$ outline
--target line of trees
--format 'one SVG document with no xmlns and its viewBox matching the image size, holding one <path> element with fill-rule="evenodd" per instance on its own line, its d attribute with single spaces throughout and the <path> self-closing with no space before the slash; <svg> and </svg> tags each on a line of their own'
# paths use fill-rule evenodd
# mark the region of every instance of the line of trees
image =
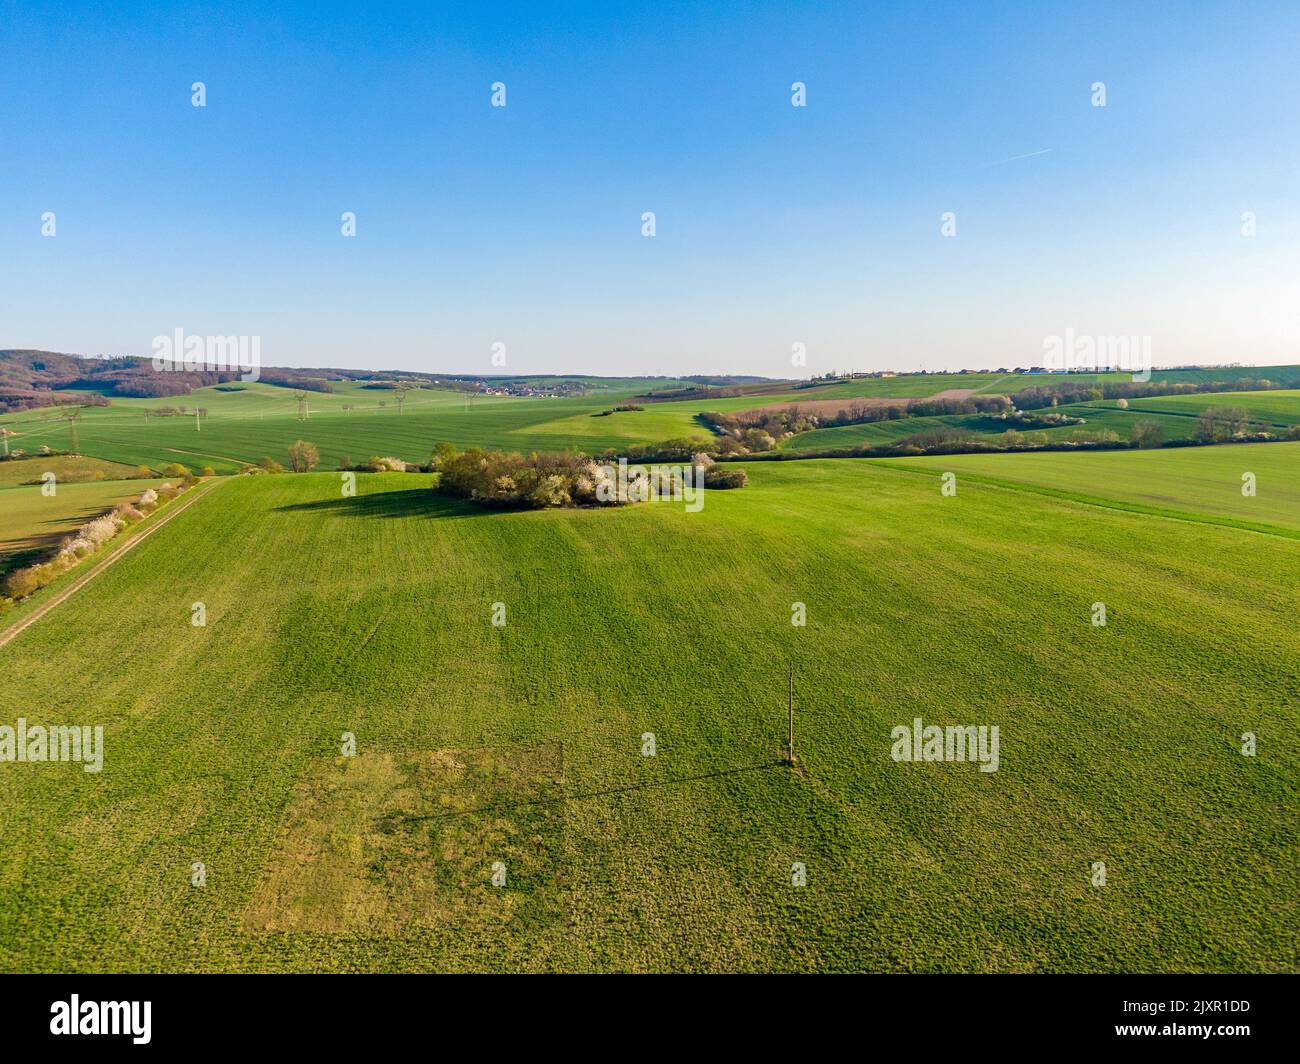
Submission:
<svg viewBox="0 0 1300 1064">
<path fill-rule="evenodd" d="M 583 455 L 533 453 L 526 457 L 519 454 L 473 448 L 463 453 L 445 452 L 437 458 L 438 479 L 433 490 L 439 494 L 474 501 L 484 506 L 503 508 L 532 508 L 607 505 L 618 505 L 617 492 L 601 489 L 609 471 Z"/>
</svg>

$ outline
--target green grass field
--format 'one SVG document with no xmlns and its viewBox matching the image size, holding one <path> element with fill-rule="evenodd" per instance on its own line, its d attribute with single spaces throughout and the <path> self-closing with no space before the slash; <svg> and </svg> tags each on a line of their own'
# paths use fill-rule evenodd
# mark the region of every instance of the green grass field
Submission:
<svg viewBox="0 0 1300 1064">
<path fill-rule="evenodd" d="M 942 415 L 938 416 L 915 417 L 832 427 L 797 434 L 782 441 L 781 450 L 810 451 L 880 445 L 897 442 L 909 436 L 941 429 L 961 429 L 982 434 L 999 434 L 1006 431 L 1007 422 L 981 415 Z"/>
<path fill-rule="evenodd" d="M 110 406 L 85 408 L 76 428 L 81 452 L 130 467 L 181 464 L 196 473 L 209 466 L 217 474 L 233 473 L 267 455 L 284 463 L 288 446 L 300 437 L 318 445 L 324 468 L 334 468 L 343 456 L 360 463 L 375 454 L 424 463 L 437 441 L 517 451 L 576 450 L 589 452 L 711 433 L 698 416 L 707 411 L 736 412 L 766 405 L 832 398 L 923 398 L 957 387 L 988 395 L 1013 394 L 1028 387 L 1129 380 L 1125 374 L 1069 375 L 932 374 L 850 380 L 817 387 L 724 398 L 644 403 L 644 410 L 596 416 L 647 388 L 671 386 L 671 382 L 588 379 L 593 394 L 576 398 L 466 397 L 465 393 L 434 389 L 411 390 L 400 413 L 394 392 L 357 382 L 334 382 L 334 393 L 307 393 L 307 420 L 300 420 L 294 390 L 259 382 L 204 388 L 185 396 L 166 399 L 113 399 Z M 1141 401 L 1141 410 L 1118 411 L 1112 402 L 1081 404 L 1062 409 L 1088 419 L 1087 431 L 1110 427 L 1126 438 L 1134 419 L 1158 421 L 1169 439 L 1181 439 L 1194 431 L 1194 416 L 1213 401 L 1260 407 L 1260 416 L 1299 417 L 1292 392 L 1214 394 Z M 955 425 L 979 432 L 1000 432 L 1003 426 L 990 418 L 916 418 L 819 430 L 792 439 L 784 445 L 791 450 L 812 450 L 886 442 L 930 428 Z M 56 412 L 45 409 L 0 416 L 0 426 L 16 432 L 9 444 L 33 454 L 42 444 L 58 451 L 70 447 L 69 428 Z M 1156 371 L 1153 378 L 1189 382 L 1216 380 L 1247 372 L 1285 378 L 1290 366 L 1262 370 Z M 205 409 L 206 416 L 145 417 L 164 406 Z M 1074 429 L 1055 429 L 1051 436 L 1067 435 Z"/>
<path fill-rule="evenodd" d="M 435 443 L 446 440 L 460 447 L 482 446 L 524 451 L 575 448 L 599 450 L 633 441 L 653 442 L 673 436 L 709 434 L 695 418 L 697 411 L 717 408 L 719 401 L 684 404 L 648 404 L 646 411 L 592 417 L 619 401 L 618 397 L 548 398 L 479 397 L 469 401 L 462 393 L 424 390 L 411 393 L 400 413 L 391 393 L 354 389 L 341 395 L 309 394 L 307 420 L 299 420 L 292 391 L 267 385 L 248 385 L 249 392 L 221 393 L 209 387 L 177 400 L 115 400 L 111 407 L 87 409 L 77 427 L 82 452 L 119 462 L 157 466 L 178 462 L 196 472 L 206 466 L 227 474 L 268 454 L 283 463 L 288 446 L 299 437 L 318 444 L 324 468 L 333 468 L 344 455 L 359 463 L 373 455 L 391 455 L 410 462 L 426 462 Z M 10 444 L 32 452 L 42 444 L 58 449 L 68 448 L 68 426 L 57 419 L 27 412 L 0 420 L 19 434 Z M 194 416 L 144 418 L 144 410 L 169 404 L 209 410 L 198 428 Z M 743 406 L 755 406 L 754 400 L 740 400 Z"/>
<path fill-rule="evenodd" d="M 1224 406 L 1245 408 L 1253 422 L 1277 430 L 1300 424 L 1300 391 L 1290 390 L 1258 392 L 1225 392 L 1190 395 L 1162 396 L 1130 401 L 1129 414 L 1157 414 L 1165 416 L 1162 421 L 1172 415 L 1194 421 L 1205 409 Z M 1112 400 L 1107 406 L 1115 406 Z"/>
<path fill-rule="evenodd" d="M 1102 500 L 1114 505 L 1242 525 L 1284 535 L 1300 534 L 1300 443 L 1274 443 L 1141 451 L 1117 451 L 1068 454 L 1048 452 L 1001 455 L 957 455 L 883 460 L 898 468 L 909 468 L 937 475 L 952 470 L 960 481 L 964 478 L 1058 494 L 1064 498 Z M 1247 472 L 1255 475 L 1255 495 L 1242 495 L 1243 477 Z"/>
<path fill-rule="evenodd" d="M 232 479 L 198 503 L 0 651 L 9 719 L 105 725 L 104 771 L 96 775 L 67 764 L 0 766 L 0 965 L 6 970 L 884 970 L 933 971 L 1294 970 L 1300 962 L 1296 921 L 1300 664 L 1295 540 L 1212 522 L 1224 516 L 1300 528 L 1294 447 L 1282 444 L 1157 452 L 984 456 L 904 463 L 856 460 L 748 464 L 749 488 L 708 494 L 700 514 L 662 503 L 612 511 L 488 512 L 432 496 L 426 475 L 361 475 L 359 496 L 343 498 L 337 474 Z M 891 761 L 890 729 L 920 716 L 928 723 L 1000 725 L 1001 767 Z M 1166 505 L 1207 519 L 1173 519 L 1039 493 L 1054 486 L 1126 505 L 1160 491 Z M 798 769 L 780 766 L 788 664 L 796 667 Z M 1234 503 L 1231 483 L 1243 465 L 1259 471 L 1259 497 Z M 958 495 L 944 498 L 934 471 L 958 467 Z M 338 758 L 342 733 L 355 733 L 359 756 Z M 1258 735 L 1258 757 L 1238 752 L 1243 731 Z M 1106 862 L 1107 886 L 1090 886 L 1090 864 Z M 206 603 L 207 627 L 190 625 L 192 603 Z M 807 864 L 807 887 L 791 886 L 792 863 Z M 206 887 L 189 886 L 194 861 L 206 864 Z M 794 602 L 807 605 L 807 627 L 790 625 Z M 489 886 L 494 861 L 504 862 L 506 886 Z M 1109 609 L 1105 628 L 1090 622 L 1097 601 Z M 657 756 L 641 756 L 645 732 L 655 733 Z"/>
<path fill-rule="evenodd" d="M 110 480 L 129 479 L 138 474 L 136 468 L 89 457 L 62 455 L 43 456 L 0 462 L 0 488 L 41 483 L 44 474 L 53 473 L 58 484 L 83 483 Z"/>
<path fill-rule="evenodd" d="M 131 480 L 84 483 L 58 484 L 54 496 L 44 496 L 39 485 L 8 486 L 0 487 L 0 573 L 28 562 L 32 556 L 54 545 L 61 537 L 120 502 L 136 500 L 147 488 L 160 484 L 160 480 Z"/>
</svg>

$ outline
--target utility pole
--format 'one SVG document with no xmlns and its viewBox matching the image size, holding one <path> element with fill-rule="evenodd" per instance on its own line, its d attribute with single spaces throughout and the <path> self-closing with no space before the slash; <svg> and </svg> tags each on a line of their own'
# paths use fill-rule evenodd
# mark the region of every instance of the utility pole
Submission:
<svg viewBox="0 0 1300 1064">
<path fill-rule="evenodd" d="M 792 663 L 789 667 L 788 680 L 788 742 L 786 763 L 792 766 L 794 762 L 793 733 L 794 717 L 793 698 L 793 666 Z"/>
<path fill-rule="evenodd" d="M 79 454 L 79 444 L 76 426 L 76 422 L 81 415 L 80 408 L 76 408 L 64 415 L 69 424 L 70 442 L 70 454 Z"/>
<path fill-rule="evenodd" d="M 200 410 L 197 406 L 195 409 L 196 425 L 196 432 L 201 432 L 200 414 Z"/>
</svg>

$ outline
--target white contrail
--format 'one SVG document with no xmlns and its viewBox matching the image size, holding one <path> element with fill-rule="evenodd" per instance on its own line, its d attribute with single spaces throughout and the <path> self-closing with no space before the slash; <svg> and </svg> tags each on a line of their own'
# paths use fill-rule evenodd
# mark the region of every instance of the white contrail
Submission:
<svg viewBox="0 0 1300 1064">
<path fill-rule="evenodd" d="M 1042 149 L 1042 150 L 1014 156 L 997 162 L 985 164 L 986 167 L 996 166 L 1011 162 L 1029 158 L 1048 153 L 1053 149 Z"/>
</svg>

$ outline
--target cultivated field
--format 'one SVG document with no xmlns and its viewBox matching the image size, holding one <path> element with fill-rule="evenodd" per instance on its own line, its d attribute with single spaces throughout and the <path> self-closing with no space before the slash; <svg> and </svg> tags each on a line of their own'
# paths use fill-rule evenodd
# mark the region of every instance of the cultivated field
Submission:
<svg viewBox="0 0 1300 1064">
<path fill-rule="evenodd" d="M 342 457 L 359 463 L 376 454 L 425 463 L 435 442 L 519 451 L 577 450 L 589 453 L 676 438 L 712 435 L 698 415 L 710 411 L 733 413 L 765 407 L 817 404 L 823 413 L 836 413 L 857 398 L 886 403 L 968 391 L 978 395 L 1014 395 L 1030 387 L 1129 381 L 1126 374 L 932 374 L 856 379 L 774 393 L 769 385 L 742 396 L 659 402 L 635 400 L 639 391 L 673 386 L 675 381 L 585 378 L 595 394 L 574 398 L 469 397 L 463 392 L 426 388 L 410 391 L 400 412 L 394 391 L 350 381 L 333 383 L 334 393 L 308 392 L 304 421 L 293 389 L 257 382 L 197 389 L 187 396 L 163 399 L 113 399 L 110 406 L 85 408 L 76 428 L 82 453 L 130 467 L 178 463 L 195 472 L 233 473 L 267 455 L 283 463 L 288 446 L 299 437 L 318 444 L 323 468 L 334 468 Z M 1113 429 L 1126 439 L 1134 421 L 1157 421 L 1171 440 L 1191 436 L 1198 413 L 1214 404 L 1247 406 L 1282 429 L 1300 418 L 1294 392 L 1212 393 L 1136 401 L 1125 412 L 1106 402 L 1065 405 L 1061 412 L 1086 418 L 1084 430 Z M 1005 423 L 977 415 L 844 426 L 800 434 L 782 445 L 791 450 L 814 450 L 886 442 L 938 427 L 959 427 L 982 433 L 1005 431 Z M 0 425 L 15 432 L 9 445 L 34 453 L 42 444 L 58 451 L 69 448 L 69 428 L 56 411 L 34 410 L 0 416 Z M 1154 372 L 1153 379 L 1186 383 L 1231 380 L 1239 370 Z M 206 410 L 198 423 L 193 415 L 158 417 L 155 411 L 168 407 Z M 1275 367 L 1249 371 L 1289 380 L 1296 367 Z M 600 414 L 634 401 L 645 409 Z M 1075 428 L 1048 429 L 1049 437 L 1068 436 Z"/>
<path fill-rule="evenodd" d="M 60 763 L 0 771 L 0 968 L 24 970 L 1294 970 L 1300 962 L 1296 920 L 1300 673 L 1296 540 L 1214 521 L 1300 528 L 1295 446 L 1278 444 L 1150 452 L 750 463 L 748 489 L 709 494 L 699 514 L 665 503 L 608 511 L 488 512 L 432 496 L 427 475 L 361 475 L 357 498 L 342 497 L 338 474 L 237 478 L 200 500 L 91 585 L 0 649 L 8 716 L 107 726 L 102 773 Z M 917 716 L 929 723 L 1000 725 L 1000 768 L 890 760 L 890 729 Z M 780 766 L 788 665 L 795 666 L 798 768 Z M 1232 501 L 1243 467 L 1258 472 L 1258 497 Z M 1115 507 L 1148 503 L 1154 491 L 1180 520 Z M 958 470 L 957 496 L 942 496 L 937 471 Z M 1242 732 L 1258 735 L 1258 757 L 1240 755 Z M 343 732 L 356 734 L 357 757 L 339 758 Z M 1090 885 L 1091 862 L 1107 863 L 1107 886 Z M 791 887 L 793 863 L 807 864 L 808 886 Z M 204 862 L 207 887 L 191 888 L 192 863 Z M 790 625 L 794 602 L 806 604 L 807 627 Z M 207 627 L 190 625 L 194 602 L 205 603 Z M 1095 602 L 1107 604 L 1107 626 L 1090 623 Z M 499 860 L 507 886 L 488 883 Z"/>
<path fill-rule="evenodd" d="M 1300 423 L 1300 391 L 1290 390 L 1226 392 L 1209 394 L 1162 396 L 1130 401 L 1129 413 L 1151 413 L 1196 418 L 1207 408 L 1224 406 L 1239 407 L 1247 411 L 1252 422 L 1276 428 L 1285 428 Z"/>
<path fill-rule="evenodd" d="M 23 564 L 27 554 L 48 548 L 73 529 L 121 502 L 136 500 L 147 488 L 160 484 L 159 479 L 60 484 L 53 496 L 44 495 L 39 485 L 8 486 L 0 488 L 0 575 L 12 566 Z"/>
<path fill-rule="evenodd" d="M 1118 451 L 1066 454 L 1057 452 L 998 455 L 954 455 L 888 460 L 897 467 L 922 470 L 936 476 L 947 470 L 957 474 L 959 486 L 965 480 L 984 481 L 990 485 L 1018 486 L 1073 499 L 1103 501 L 1108 505 L 1147 510 L 1203 521 L 1230 522 L 1279 535 L 1300 536 L 1300 442 L 1143 451 Z M 1254 474 L 1255 495 L 1243 495 L 1243 475 Z"/>
</svg>

